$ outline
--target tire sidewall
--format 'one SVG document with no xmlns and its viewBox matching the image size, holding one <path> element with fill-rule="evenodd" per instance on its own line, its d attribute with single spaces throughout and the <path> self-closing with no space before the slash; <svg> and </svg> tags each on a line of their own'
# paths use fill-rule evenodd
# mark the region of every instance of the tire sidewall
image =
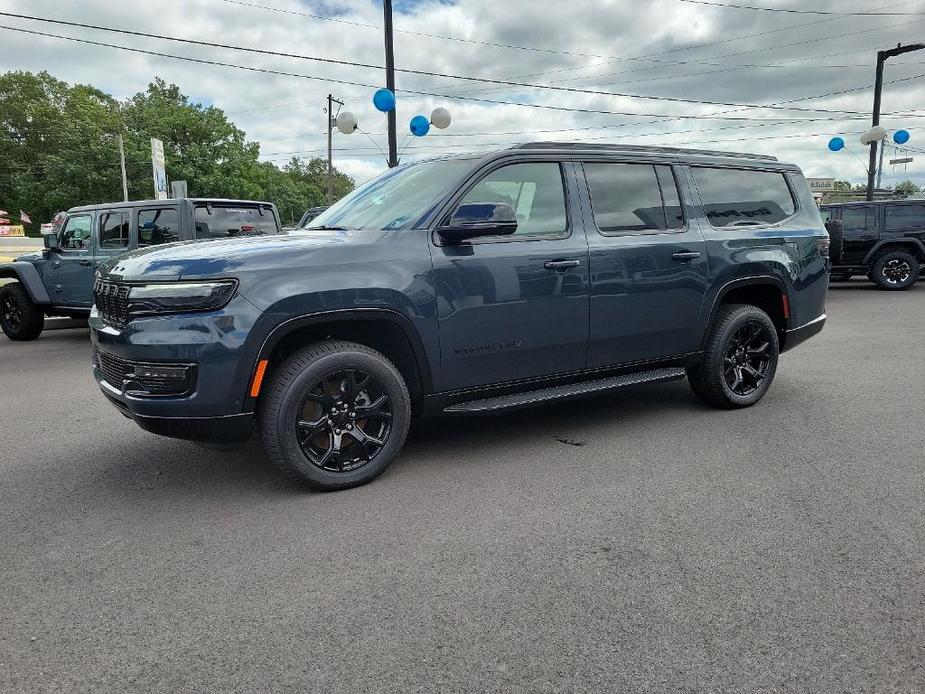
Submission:
<svg viewBox="0 0 925 694">
<path fill-rule="evenodd" d="M 18 304 L 21 315 L 21 326 L 17 329 L 13 329 L 2 316 L 0 312 L 0 328 L 9 339 L 17 341 L 26 341 L 36 339 L 42 331 L 44 319 L 44 314 L 31 300 L 25 290 L 19 282 L 11 282 L 0 287 L 0 298 L 9 296 Z"/>
<path fill-rule="evenodd" d="M 891 251 L 884 254 L 877 259 L 874 265 L 872 274 L 874 282 L 881 288 L 890 291 L 899 291 L 907 289 L 914 285 L 918 279 L 920 270 L 919 264 L 916 258 L 910 253 L 903 251 Z M 892 284 L 887 281 L 883 274 L 886 264 L 893 260 L 900 260 L 909 264 L 911 269 L 909 277 L 903 282 L 899 284 Z"/>
<path fill-rule="evenodd" d="M 359 351 L 338 351 L 317 358 L 293 376 L 273 382 L 271 387 L 284 389 L 276 408 L 271 407 L 267 412 L 265 431 L 274 440 L 281 455 L 303 480 L 316 487 L 327 489 L 347 488 L 368 482 L 383 472 L 399 453 L 404 443 L 410 421 L 410 401 L 406 387 L 399 373 L 384 359 Z M 337 372 L 350 369 L 360 369 L 371 375 L 388 393 L 392 399 L 392 419 L 390 432 L 384 446 L 376 455 L 374 460 L 355 470 L 339 473 L 323 470 L 310 461 L 299 446 L 295 424 L 299 408 L 307 392 L 324 378 Z"/>
<path fill-rule="evenodd" d="M 749 307 L 739 309 L 734 318 L 724 324 L 718 337 L 721 349 L 711 356 L 716 361 L 714 367 L 719 376 L 724 396 L 736 407 L 746 407 L 754 404 L 761 400 L 770 387 L 775 375 L 779 359 L 779 342 L 775 326 L 768 316 L 761 310 Z M 758 322 L 763 324 L 769 335 L 773 350 L 773 358 L 764 379 L 759 387 L 753 392 L 747 395 L 740 395 L 734 392 L 726 382 L 724 375 L 723 362 L 727 345 L 733 334 L 745 324 L 750 322 Z"/>
</svg>

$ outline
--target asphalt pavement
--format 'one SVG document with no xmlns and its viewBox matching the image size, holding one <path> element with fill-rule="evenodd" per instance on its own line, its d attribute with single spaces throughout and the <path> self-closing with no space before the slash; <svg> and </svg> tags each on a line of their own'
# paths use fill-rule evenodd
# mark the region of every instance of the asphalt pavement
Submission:
<svg viewBox="0 0 925 694">
<path fill-rule="evenodd" d="M 679 381 L 505 415 L 420 423 L 396 465 L 372 485 L 327 495 L 297 491 L 270 468 L 257 442 L 241 453 L 221 454 L 145 433 L 108 406 L 91 381 L 86 330 L 49 331 L 31 345 L 0 340 L 0 690 L 12 692 L 87 691 L 510 692 L 922 692 L 925 683 L 925 284 L 905 293 L 885 293 L 859 280 L 832 288 L 824 333 L 782 358 L 774 385 L 760 405 L 735 413 L 707 409 Z"/>
</svg>

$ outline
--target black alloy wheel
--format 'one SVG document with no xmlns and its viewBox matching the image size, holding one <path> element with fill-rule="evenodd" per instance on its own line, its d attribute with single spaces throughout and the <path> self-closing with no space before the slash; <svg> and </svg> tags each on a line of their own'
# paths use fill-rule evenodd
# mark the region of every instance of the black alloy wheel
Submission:
<svg viewBox="0 0 925 694">
<path fill-rule="evenodd" d="M 11 330 L 18 332 L 22 327 L 23 320 L 21 307 L 15 299 L 12 294 L 4 294 L 0 300 L 0 313 L 5 324 L 9 326 Z"/>
<path fill-rule="evenodd" d="M 760 388 L 775 357 L 771 352 L 772 338 L 766 325 L 757 321 L 750 321 L 738 327 L 727 340 L 724 356 L 724 378 L 730 390 L 738 396 L 749 396 Z"/>
<path fill-rule="evenodd" d="M 907 260 L 894 258 L 884 264 L 881 272 L 885 282 L 891 285 L 899 285 L 908 280 L 912 273 L 912 268 Z"/>
<path fill-rule="evenodd" d="M 273 366 L 258 403 L 259 428 L 270 460 L 291 480 L 315 490 L 326 491 L 345 489 L 367 483 L 385 471 L 398 456 L 406 439 L 412 415 L 411 399 L 402 372 L 383 354 L 365 345 L 339 340 L 328 340 L 298 349 Z"/>
<path fill-rule="evenodd" d="M 778 363 L 779 345 L 777 327 L 767 314 L 757 306 L 741 304 L 726 304 L 718 309 L 706 338 L 702 357 L 699 363 L 687 368 L 689 384 L 697 397 L 711 406 L 727 409 L 749 407 L 761 400 L 772 383 Z"/>
<path fill-rule="evenodd" d="M 0 327 L 9 339 L 17 341 L 27 341 L 37 339 L 44 328 L 44 311 L 34 303 L 20 282 L 10 282 L 0 286 Z"/>
<path fill-rule="evenodd" d="M 872 280 L 881 288 L 886 290 L 899 291 L 907 289 L 914 285 L 918 279 L 920 271 L 920 264 L 914 255 L 904 250 L 893 250 L 880 255 L 875 261 L 872 268 Z"/>
<path fill-rule="evenodd" d="M 392 399 L 385 390 L 370 374 L 358 369 L 335 371 L 318 381 L 303 398 L 295 423 L 300 448 L 312 464 L 326 471 L 340 473 L 353 471 L 373 461 L 383 448 L 391 430 L 392 422 Z"/>
</svg>

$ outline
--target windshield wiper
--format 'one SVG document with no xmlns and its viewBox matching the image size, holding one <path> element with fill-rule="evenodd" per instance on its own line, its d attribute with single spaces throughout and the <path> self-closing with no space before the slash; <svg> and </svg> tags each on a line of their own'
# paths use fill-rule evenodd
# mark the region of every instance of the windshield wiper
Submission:
<svg viewBox="0 0 925 694">
<path fill-rule="evenodd" d="M 350 230 L 346 227 L 340 226 L 319 226 L 315 227 L 304 227 L 300 230 L 306 231 L 319 230 L 328 230 L 343 231 Z"/>
</svg>

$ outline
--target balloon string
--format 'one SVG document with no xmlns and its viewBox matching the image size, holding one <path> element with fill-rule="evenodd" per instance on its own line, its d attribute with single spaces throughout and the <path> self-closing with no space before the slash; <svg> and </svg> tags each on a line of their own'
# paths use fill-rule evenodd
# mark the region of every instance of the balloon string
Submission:
<svg viewBox="0 0 925 694">
<path fill-rule="evenodd" d="M 406 135 L 401 142 L 398 148 L 399 150 L 399 154 L 402 154 L 410 143 L 411 138 L 413 138 L 413 134 L 406 134 Z"/>
<path fill-rule="evenodd" d="M 381 155 L 385 158 L 388 164 L 388 159 L 382 149 L 370 135 L 357 126 L 356 130 L 367 137 L 376 147 L 379 151 Z"/>
</svg>

